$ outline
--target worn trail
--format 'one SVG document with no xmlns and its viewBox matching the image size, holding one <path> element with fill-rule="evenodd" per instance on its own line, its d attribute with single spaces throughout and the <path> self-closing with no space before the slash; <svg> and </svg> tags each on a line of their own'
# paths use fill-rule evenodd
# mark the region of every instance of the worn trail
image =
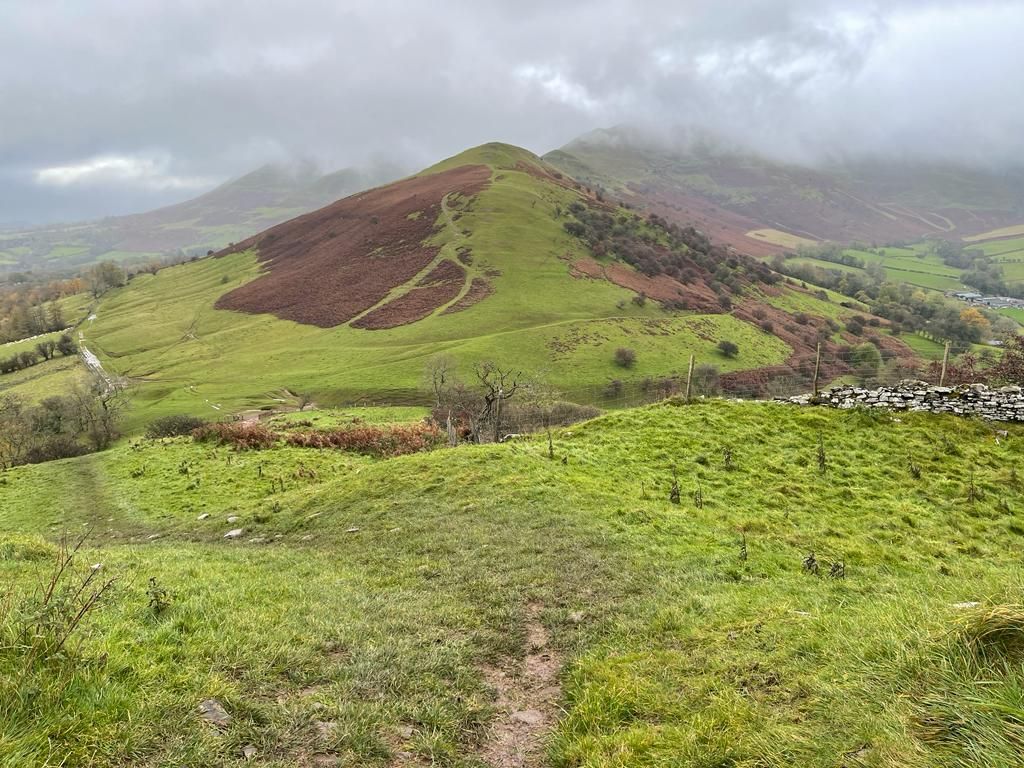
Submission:
<svg viewBox="0 0 1024 768">
<path fill-rule="evenodd" d="M 558 681 L 561 664 L 560 656 L 551 648 L 549 634 L 538 618 L 543 606 L 532 603 L 527 609 L 527 633 L 524 659 L 485 669 L 485 676 L 489 684 L 496 692 L 497 716 L 481 752 L 481 759 L 494 768 L 528 768 L 542 764 L 546 737 L 557 721 L 558 703 L 561 697 L 561 688 Z"/>
</svg>

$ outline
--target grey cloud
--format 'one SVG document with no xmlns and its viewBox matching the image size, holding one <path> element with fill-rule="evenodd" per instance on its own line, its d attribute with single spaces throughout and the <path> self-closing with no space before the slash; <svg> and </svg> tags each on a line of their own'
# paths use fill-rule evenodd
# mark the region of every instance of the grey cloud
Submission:
<svg viewBox="0 0 1024 768">
<path fill-rule="evenodd" d="M 1018 161 L 1024 148 L 1024 48 L 1024 3 L 921 0 L 656 0 L 632 3 L 592 0 L 416 3 L 393 0 L 218 1 L 0 0 L 0 220 L 78 217 L 140 209 L 189 195 L 187 188 L 164 180 L 224 179 L 268 161 L 310 157 L 328 169 L 384 157 L 413 168 L 481 142 L 505 139 L 542 153 L 594 128 L 634 122 L 671 138 L 698 129 L 785 159 L 810 161 L 844 155 L 920 156 L 988 165 Z M 123 169 L 140 159 L 159 158 L 146 174 L 85 175 L 59 189 L 38 183 L 41 169 L 81 167 L 100 158 L 117 158 Z"/>
</svg>

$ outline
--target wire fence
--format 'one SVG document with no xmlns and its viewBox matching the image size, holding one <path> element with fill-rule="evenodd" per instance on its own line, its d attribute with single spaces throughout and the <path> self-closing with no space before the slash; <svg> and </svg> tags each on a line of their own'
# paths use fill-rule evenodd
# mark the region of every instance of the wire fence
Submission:
<svg viewBox="0 0 1024 768">
<path fill-rule="evenodd" d="M 973 369 L 964 370 L 953 359 L 927 362 L 897 354 L 886 348 L 877 349 L 875 354 L 863 348 L 838 352 L 831 351 L 823 347 L 821 351 L 789 360 L 786 364 L 749 370 L 728 371 L 730 360 L 723 357 L 716 362 L 698 361 L 688 356 L 681 356 L 678 372 L 665 375 L 645 375 L 632 368 L 621 368 L 620 373 L 598 382 L 588 381 L 547 394 L 549 399 L 607 410 L 637 407 L 675 397 L 762 400 L 791 397 L 842 385 L 853 385 L 873 388 L 894 386 L 905 380 L 924 381 L 931 384 L 952 384 L 971 383 L 978 380 Z M 398 389 L 387 391 L 377 391 L 373 397 L 348 400 L 345 405 L 431 405 L 433 396 L 425 389 Z M 514 399 L 521 403 L 531 397 L 528 393 Z"/>
<path fill-rule="evenodd" d="M 634 407 L 674 397 L 694 399 L 713 397 L 752 400 L 784 398 L 825 390 L 833 386 L 852 385 L 874 388 L 894 386 L 905 380 L 923 381 L 932 384 L 959 384 L 977 381 L 977 372 L 972 368 L 965 370 L 947 357 L 940 361 L 924 362 L 880 348 L 876 354 L 857 349 L 843 355 L 823 350 L 818 354 L 792 360 L 786 364 L 749 370 L 723 372 L 720 365 L 707 362 L 697 363 L 692 357 L 682 367 L 683 373 L 666 376 L 630 376 L 630 370 L 602 385 L 588 384 L 570 388 L 564 394 L 567 401 L 609 409 Z"/>
</svg>

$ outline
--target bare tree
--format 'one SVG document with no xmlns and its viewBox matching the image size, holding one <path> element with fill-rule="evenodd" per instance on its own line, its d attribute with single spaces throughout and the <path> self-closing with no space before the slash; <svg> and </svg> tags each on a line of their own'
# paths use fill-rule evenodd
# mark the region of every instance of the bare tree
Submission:
<svg viewBox="0 0 1024 768">
<path fill-rule="evenodd" d="M 20 463 L 32 440 L 32 430 L 24 402 L 16 396 L 5 396 L 0 401 L 0 469 L 7 469 Z"/>
<path fill-rule="evenodd" d="M 437 355 L 428 362 L 425 373 L 425 378 L 434 398 L 433 415 L 435 422 L 439 423 L 443 420 L 449 445 L 454 447 L 458 442 L 456 423 L 460 416 L 465 419 L 466 395 L 465 388 L 457 377 L 455 360 L 447 355 Z"/>
<path fill-rule="evenodd" d="M 129 403 L 127 388 L 121 381 L 113 382 L 97 372 L 93 372 L 91 380 L 87 386 L 77 385 L 68 395 L 74 405 L 73 416 L 77 421 L 79 433 L 85 435 L 95 450 L 102 450 L 109 446 L 118 435 L 118 425 Z"/>
<path fill-rule="evenodd" d="M 510 400 L 519 390 L 522 384 L 522 372 L 511 369 L 503 369 L 490 360 L 477 364 L 475 371 L 477 380 L 482 390 L 483 403 L 476 421 L 481 427 L 490 421 L 493 427 L 493 438 L 496 443 L 501 441 L 502 409 L 505 401 Z M 478 430 L 474 437 L 479 441 L 480 435 Z"/>
<path fill-rule="evenodd" d="M 448 390 L 457 380 L 456 364 L 454 359 L 447 355 L 439 355 L 432 358 L 426 366 L 425 376 L 434 398 L 436 408 L 441 408 L 448 394 Z"/>
</svg>

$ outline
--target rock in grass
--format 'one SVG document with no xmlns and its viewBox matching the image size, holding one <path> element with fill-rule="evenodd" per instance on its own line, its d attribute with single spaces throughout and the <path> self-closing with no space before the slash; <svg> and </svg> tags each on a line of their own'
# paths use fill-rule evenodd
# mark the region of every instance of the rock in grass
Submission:
<svg viewBox="0 0 1024 768">
<path fill-rule="evenodd" d="M 223 707 L 220 702 L 215 699 L 207 699 L 200 703 L 199 708 L 202 718 L 220 728 L 226 728 L 230 723 L 232 718 Z"/>
<path fill-rule="evenodd" d="M 523 710 L 512 713 L 511 718 L 513 721 L 532 726 L 542 725 L 544 721 L 544 714 L 538 710 L 530 709 L 532 710 Z"/>
<path fill-rule="evenodd" d="M 324 740 L 330 740 L 333 736 L 337 725 L 335 722 L 327 721 L 315 721 L 315 726 L 317 730 L 319 737 Z"/>
<path fill-rule="evenodd" d="M 233 529 L 224 534 L 224 539 L 236 539 L 242 536 L 244 529 L 240 528 L 236 528 L 238 529 Z"/>
<path fill-rule="evenodd" d="M 253 744 L 248 744 L 244 746 L 242 751 L 243 755 L 246 760 L 250 760 L 254 758 L 258 752 Z"/>
<path fill-rule="evenodd" d="M 240 518 L 237 516 L 232 515 L 234 516 L 231 516 L 227 517 L 227 522 L 231 523 L 235 522 Z"/>
<path fill-rule="evenodd" d="M 202 513 L 204 514 L 200 514 L 197 518 L 197 520 L 201 521 L 206 519 L 210 517 L 210 513 Z"/>
</svg>

